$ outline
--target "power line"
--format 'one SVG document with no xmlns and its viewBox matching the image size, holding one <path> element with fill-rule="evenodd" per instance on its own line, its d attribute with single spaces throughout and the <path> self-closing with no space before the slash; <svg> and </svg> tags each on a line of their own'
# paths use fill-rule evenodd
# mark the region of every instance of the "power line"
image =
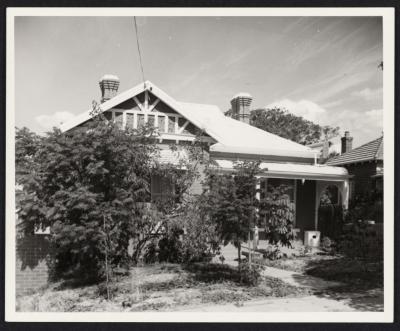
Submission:
<svg viewBox="0 0 400 331">
<path fill-rule="evenodd" d="M 144 69 L 143 68 L 142 60 L 140 48 L 139 42 L 138 31 L 136 19 L 135 15 L 134 17 L 134 22 L 136 37 L 138 51 L 140 64 L 142 74 L 143 82 L 145 83 Z"/>
</svg>

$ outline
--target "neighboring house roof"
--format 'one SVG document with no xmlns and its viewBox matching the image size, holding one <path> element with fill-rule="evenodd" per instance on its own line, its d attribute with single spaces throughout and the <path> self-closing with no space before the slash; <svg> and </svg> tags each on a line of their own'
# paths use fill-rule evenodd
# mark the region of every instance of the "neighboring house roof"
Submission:
<svg viewBox="0 0 400 331">
<path fill-rule="evenodd" d="M 341 165 L 361 162 L 370 161 L 383 160 L 383 136 L 380 137 L 350 151 L 342 154 L 326 162 L 327 165 Z"/>
<path fill-rule="evenodd" d="M 109 110 L 123 102 L 130 99 L 146 90 L 153 94 L 160 99 L 195 125 L 217 141 L 217 144 L 211 146 L 211 151 L 219 151 L 235 153 L 240 150 L 246 154 L 251 149 L 256 150 L 258 154 L 263 155 L 295 156 L 305 158 L 314 158 L 317 152 L 305 146 L 283 138 L 226 116 L 221 111 L 217 106 L 213 105 L 199 104 L 179 102 L 171 97 L 151 82 L 147 81 L 128 90 L 101 104 L 99 108 L 103 111 Z M 60 127 L 62 131 L 67 131 L 78 125 L 79 125 L 90 119 L 90 109 Z"/>
</svg>

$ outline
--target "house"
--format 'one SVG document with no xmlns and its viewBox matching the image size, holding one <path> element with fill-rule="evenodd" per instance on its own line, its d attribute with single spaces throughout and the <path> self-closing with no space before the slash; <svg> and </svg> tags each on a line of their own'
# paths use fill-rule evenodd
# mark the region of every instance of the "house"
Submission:
<svg viewBox="0 0 400 331">
<path fill-rule="evenodd" d="M 283 184 L 290 186 L 289 195 L 295 209 L 295 224 L 299 238 L 304 238 L 304 231 L 320 229 L 318 222 L 318 214 L 320 197 L 325 188 L 330 185 L 335 185 L 342 196 L 342 202 L 347 207 L 349 190 L 349 172 L 343 167 L 318 164 L 319 152 L 314 149 L 293 142 L 249 125 L 249 117 L 252 98 L 248 93 L 240 93 L 231 98 L 232 118 L 225 116 L 219 108 L 213 105 L 181 102 L 174 99 L 148 80 L 118 95 L 119 79 L 112 75 L 106 75 L 100 80 L 101 98 L 100 109 L 108 119 L 117 123 L 123 128 L 137 128 L 146 123 L 152 124 L 160 131 L 157 137 L 160 150 L 160 161 L 179 165 L 179 159 L 186 157 L 185 147 L 198 139 L 197 132 L 202 131 L 201 139 L 209 146 L 206 150 L 207 156 L 212 162 L 217 172 L 234 173 L 234 161 L 239 160 L 261 160 L 262 171 L 259 175 L 257 184 L 262 191 L 267 190 L 270 185 L 276 186 Z M 16 285 L 17 293 L 25 293 L 46 284 L 48 276 L 47 256 L 51 253 L 45 233 L 24 237 L 18 244 L 16 264 Z M 172 191 L 170 183 L 164 178 L 154 177 L 151 184 L 152 200 Z M 84 125 L 91 119 L 91 108 L 59 127 L 64 133 Z M 200 194 L 203 190 L 199 179 L 191 188 L 192 194 Z M 172 143 L 176 147 L 173 152 L 169 147 Z"/>
<path fill-rule="evenodd" d="M 352 150 L 352 141 L 353 139 L 347 130 L 341 139 L 342 143 L 342 154 L 326 162 L 330 166 L 340 166 L 346 168 L 349 174 L 352 176 L 349 182 L 349 200 L 354 201 L 367 196 L 373 194 L 373 203 L 375 211 L 374 222 L 383 223 L 383 175 L 384 171 L 383 152 L 383 136 L 364 144 Z"/>
<path fill-rule="evenodd" d="M 352 141 L 353 139 L 348 131 L 346 131 L 344 137 L 341 138 L 342 146 L 341 153 L 342 154 L 327 161 L 326 164 L 330 166 L 338 166 L 345 167 L 352 177 L 349 182 L 350 187 L 349 198 L 351 199 L 358 195 L 362 195 L 374 190 L 383 191 L 383 136 L 382 136 L 352 150 Z"/>
<path fill-rule="evenodd" d="M 235 160 L 262 160 L 260 172 L 257 185 L 263 190 L 267 190 L 269 186 L 288 185 L 290 198 L 295 208 L 295 226 L 299 234 L 299 238 L 303 238 L 305 231 L 318 229 L 318 211 L 320 196 L 327 185 L 336 185 L 341 193 L 343 205 L 347 206 L 349 189 L 349 177 L 347 168 L 318 164 L 319 152 L 308 147 L 280 137 L 249 125 L 249 119 L 252 96 L 247 93 L 239 93 L 231 99 L 232 118 L 228 117 L 215 105 L 179 102 L 148 80 L 118 95 L 119 79 L 112 75 L 105 75 L 99 82 L 102 94 L 100 108 L 107 118 L 117 123 L 123 128 L 137 128 L 145 123 L 153 124 L 159 130 L 158 145 L 161 150 L 161 160 L 178 163 L 177 158 L 184 157 L 186 144 L 195 141 L 198 129 L 203 133 L 201 139 L 208 144 L 207 154 L 218 172 L 233 172 Z M 70 121 L 61 125 L 61 131 L 66 132 L 82 125 L 91 120 L 90 109 Z M 169 187 L 159 178 L 154 178 L 152 184 L 152 197 L 161 194 Z M 192 193 L 199 194 L 202 190 L 201 183 L 197 181 L 192 188 Z M 169 149 L 169 144 L 176 144 L 178 153 Z"/>
</svg>

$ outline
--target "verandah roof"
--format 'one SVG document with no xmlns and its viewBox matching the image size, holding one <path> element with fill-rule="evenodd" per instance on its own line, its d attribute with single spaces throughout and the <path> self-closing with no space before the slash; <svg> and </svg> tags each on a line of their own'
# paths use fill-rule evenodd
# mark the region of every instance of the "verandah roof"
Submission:
<svg viewBox="0 0 400 331">
<path fill-rule="evenodd" d="M 346 169 L 342 167 L 319 165 L 313 165 L 289 163 L 281 163 L 263 162 L 259 165 L 262 170 L 260 174 L 261 177 L 271 177 L 278 178 L 299 179 L 324 180 L 331 181 L 343 181 L 350 177 Z M 215 159 L 214 169 L 221 171 L 225 171 L 229 172 L 234 171 L 234 162 L 231 160 Z"/>
</svg>

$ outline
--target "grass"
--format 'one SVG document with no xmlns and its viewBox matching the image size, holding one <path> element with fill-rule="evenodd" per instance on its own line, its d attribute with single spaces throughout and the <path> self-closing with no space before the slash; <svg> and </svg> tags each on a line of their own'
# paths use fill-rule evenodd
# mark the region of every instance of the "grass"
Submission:
<svg viewBox="0 0 400 331">
<path fill-rule="evenodd" d="M 246 301 L 271 297 L 295 297 L 309 295 L 308 289 L 291 286 L 275 278 L 263 278 L 259 284 L 254 287 L 240 285 L 237 269 L 228 265 L 210 263 L 206 264 L 199 263 L 186 266 L 171 264 L 161 264 L 132 268 L 129 276 L 122 276 L 115 278 L 111 288 L 112 297 L 111 301 L 106 301 L 104 284 L 75 287 L 66 286 L 62 283 L 54 283 L 38 292 L 30 295 L 22 296 L 17 298 L 17 311 L 37 311 L 60 312 L 91 311 L 165 311 L 177 309 L 181 307 L 194 306 L 208 304 L 214 304 L 233 303 L 240 306 Z"/>
</svg>

